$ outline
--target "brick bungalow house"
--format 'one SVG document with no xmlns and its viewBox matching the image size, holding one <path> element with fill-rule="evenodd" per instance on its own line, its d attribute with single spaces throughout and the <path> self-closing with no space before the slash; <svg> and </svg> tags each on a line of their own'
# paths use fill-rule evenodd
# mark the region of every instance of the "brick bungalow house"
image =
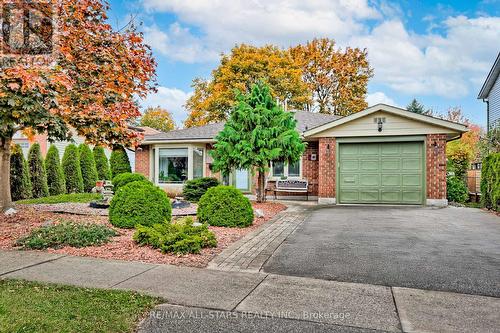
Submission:
<svg viewBox="0 0 500 333">
<path fill-rule="evenodd" d="M 309 199 L 328 204 L 404 204 L 446 206 L 446 162 L 445 149 L 447 141 L 459 138 L 468 129 L 464 125 L 424 115 L 416 114 L 393 106 L 378 104 L 358 113 L 342 117 L 293 110 L 297 123 L 297 129 L 308 146 L 299 163 L 288 165 L 281 162 L 273 163 L 267 179 L 267 187 L 272 189 L 278 179 L 301 179 L 309 181 Z M 156 184 L 169 192 L 181 192 L 184 181 L 207 176 L 215 176 L 222 180 L 220 175 L 211 173 L 212 160 L 208 152 L 212 147 L 217 133 L 223 129 L 223 122 L 199 127 L 176 130 L 166 133 L 145 136 L 144 140 L 136 151 L 136 171 L 145 175 Z M 255 188 L 255 180 L 249 170 L 236 170 L 224 181 L 251 195 Z M 280 199 L 305 198 L 304 194 L 280 192 Z"/>
</svg>

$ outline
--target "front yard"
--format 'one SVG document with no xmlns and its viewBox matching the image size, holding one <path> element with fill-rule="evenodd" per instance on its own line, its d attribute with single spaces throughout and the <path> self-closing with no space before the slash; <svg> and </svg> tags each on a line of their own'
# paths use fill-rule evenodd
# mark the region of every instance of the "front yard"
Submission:
<svg viewBox="0 0 500 333">
<path fill-rule="evenodd" d="M 19 213 L 10 217 L 0 215 L 0 249 L 17 249 L 15 241 L 29 234 L 33 229 L 66 221 L 78 223 L 94 223 L 104 225 L 117 231 L 118 235 L 102 245 L 77 248 L 67 246 L 55 249 L 49 248 L 46 252 L 72 255 L 145 262 L 181 265 L 199 267 L 206 267 L 209 261 L 227 247 L 264 223 L 286 208 L 283 204 L 270 202 L 258 203 L 252 203 L 253 208 L 262 210 L 264 217 L 255 217 L 253 224 L 245 228 L 233 228 L 209 226 L 210 230 L 215 233 L 218 243 L 216 248 L 202 248 L 200 254 L 179 255 L 171 254 L 164 254 L 160 251 L 147 246 L 139 246 L 132 240 L 135 229 L 122 229 L 114 227 L 110 224 L 107 216 L 98 216 L 67 214 L 44 211 L 39 205 L 25 205 L 19 206 Z"/>
<path fill-rule="evenodd" d="M 132 292 L 124 291 L 114 291 L 36 283 L 17 280 L 0 280 L 0 332 L 78 332 L 82 333 L 99 332 L 133 332 L 141 319 L 156 305 L 161 303 L 161 299 Z"/>
</svg>

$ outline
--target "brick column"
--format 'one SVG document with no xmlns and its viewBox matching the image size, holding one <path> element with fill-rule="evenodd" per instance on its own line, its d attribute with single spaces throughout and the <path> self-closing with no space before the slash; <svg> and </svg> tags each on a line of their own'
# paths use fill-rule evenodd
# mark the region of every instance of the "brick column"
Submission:
<svg viewBox="0 0 500 333">
<path fill-rule="evenodd" d="M 148 145 L 142 145 L 144 146 L 139 146 L 135 153 L 135 172 L 143 174 L 146 178 L 150 179 L 150 146 Z"/>
<path fill-rule="evenodd" d="M 318 203 L 325 203 L 336 204 L 335 196 L 336 196 L 335 190 L 336 168 L 336 142 L 335 138 L 319 138 L 319 174 L 318 181 L 319 185 L 318 192 Z"/>
<path fill-rule="evenodd" d="M 447 134 L 427 134 L 426 153 L 426 161 L 427 159 L 426 171 L 427 203 L 428 205 L 443 206 L 447 206 L 446 185 L 446 150 Z"/>
</svg>

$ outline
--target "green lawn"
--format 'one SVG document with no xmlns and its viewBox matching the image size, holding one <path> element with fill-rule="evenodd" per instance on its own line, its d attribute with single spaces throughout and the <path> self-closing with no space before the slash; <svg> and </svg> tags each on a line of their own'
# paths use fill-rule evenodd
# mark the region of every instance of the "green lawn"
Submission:
<svg viewBox="0 0 500 333">
<path fill-rule="evenodd" d="M 71 202 L 72 203 L 87 203 L 96 200 L 100 199 L 102 196 L 96 193 L 75 193 L 71 194 L 65 194 L 34 199 L 29 199 L 16 201 L 17 204 L 51 204 Z"/>
<path fill-rule="evenodd" d="M 161 299 L 125 291 L 117 291 L 82 288 L 49 284 L 43 284 L 18 280 L 0 280 L 0 332 L 18 333 L 25 332 L 35 333 L 58 332 L 76 332 L 80 333 L 93 332 L 133 332 L 141 318 L 146 315 L 148 310 L 160 303 Z"/>
</svg>

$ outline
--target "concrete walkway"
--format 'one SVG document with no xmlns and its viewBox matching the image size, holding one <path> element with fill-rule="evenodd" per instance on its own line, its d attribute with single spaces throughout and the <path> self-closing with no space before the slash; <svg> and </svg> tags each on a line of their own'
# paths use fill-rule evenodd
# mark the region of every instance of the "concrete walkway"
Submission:
<svg viewBox="0 0 500 333">
<path fill-rule="evenodd" d="M 290 331 L 390 332 L 500 332 L 500 298 L 431 291 L 332 281 L 258 273 L 233 272 L 141 263 L 56 255 L 40 252 L 0 251 L 0 279 L 22 279 L 89 287 L 134 290 L 165 298 L 167 304 L 155 308 L 141 325 L 140 332 L 185 331 Z"/>
<path fill-rule="evenodd" d="M 252 232 L 230 246 L 217 256 L 208 264 L 208 268 L 213 269 L 229 271 L 259 272 L 262 267 L 269 258 L 282 243 L 311 213 L 306 209 L 310 206 L 294 204 L 289 204 L 287 210 L 278 214 L 278 215 L 264 225 Z"/>
</svg>

